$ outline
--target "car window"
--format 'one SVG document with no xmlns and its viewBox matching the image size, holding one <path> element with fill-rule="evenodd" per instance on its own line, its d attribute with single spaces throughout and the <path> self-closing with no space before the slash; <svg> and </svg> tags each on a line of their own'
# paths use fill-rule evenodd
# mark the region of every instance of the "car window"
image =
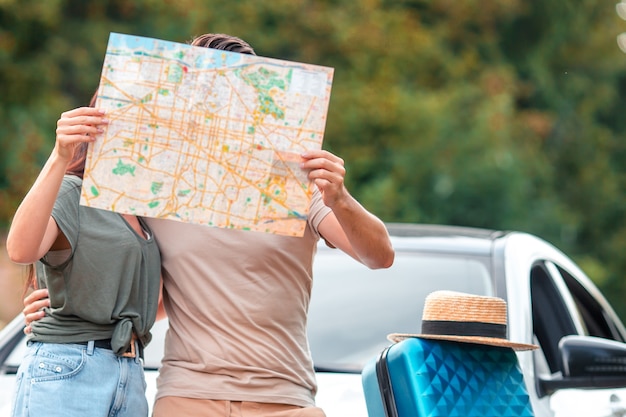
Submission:
<svg viewBox="0 0 626 417">
<path fill-rule="evenodd" d="M 0 365 L 0 374 L 4 373 L 11 374 L 16 373 L 24 355 L 26 350 L 26 345 L 25 341 L 26 337 L 22 330 L 23 326 L 19 326 L 11 336 L 11 341 L 2 347 L 5 349 L 12 348 L 9 352 L 3 351 L 1 356 L 6 355 L 6 359 Z"/>
<path fill-rule="evenodd" d="M 12 373 L 16 372 L 19 365 L 24 356 L 26 349 L 25 339 L 23 343 L 19 343 L 16 347 L 11 353 L 6 360 L 3 367 L 6 373 Z"/>
<path fill-rule="evenodd" d="M 551 374 L 560 371 L 558 344 L 563 336 L 577 333 L 576 328 L 572 320 L 568 309 L 558 288 L 548 270 L 544 262 L 538 262 L 531 270 L 531 288 L 533 331 L 538 343 L 542 350 L 549 367 Z"/>
<path fill-rule="evenodd" d="M 317 368 L 359 372 L 366 362 L 388 345 L 387 335 L 394 332 L 419 333 L 424 300 L 429 293 L 438 290 L 453 290 L 483 295 L 493 295 L 493 284 L 488 268 L 488 259 L 479 257 L 451 256 L 397 251 L 394 264 L 390 269 L 371 270 L 339 251 L 326 250 L 318 252 L 314 268 L 314 283 L 309 311 L 308 332 L 311 351 Z"/>
<path fill-rule="evenodd" d="M 572 334 L 581 334 L 624 342 L 624 338 L 611 314 L 604 307 L 598 298 L 588 291 L 584 285 L 564 268 L 552 262 L 543 261 L 535 264 L 531 271 L 531 286 L 533 329 L 536 341 L 540 346 L 551 373 L 562 371 L 560 363 L 560 354 L 557 346 L 562 337 Z M 568 305 L 566 299 L 571 300 Z"/>
<path fill-rule="evenodd" d="M 595 297 L 576 279 L 571 274 L 561 267 L 557 266 L 559 272 L 563 278 L 566 285 L 572 296 L 580 319 L 584 325 L 586 335 L 624 342 L 624 340 L 610 314 L 606 311 Z"/>
</svg>

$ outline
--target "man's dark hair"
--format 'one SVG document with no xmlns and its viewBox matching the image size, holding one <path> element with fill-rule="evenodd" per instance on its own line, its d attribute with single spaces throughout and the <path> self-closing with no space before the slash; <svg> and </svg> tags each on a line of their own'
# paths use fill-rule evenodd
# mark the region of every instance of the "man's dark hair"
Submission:
<svg viewBox="0 0 626 417">
<path fill-rule="evenodd" d="M 191 41 L 191 46 L 198 46 L 210 48 L 254 55 L 256 54 L 252 47 L 245 41 L 237 37 L 225 34 L 213 34 L 209 33 L 209 34 L 200 35 Z"/>
</svg>

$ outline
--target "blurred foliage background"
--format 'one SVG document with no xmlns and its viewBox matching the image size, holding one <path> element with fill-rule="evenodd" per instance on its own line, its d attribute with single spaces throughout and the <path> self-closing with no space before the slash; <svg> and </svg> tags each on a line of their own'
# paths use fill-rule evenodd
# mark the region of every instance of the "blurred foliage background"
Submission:
<svg viewBox="0 0 626 417">
<path fill-rule="evenodd" d="M 62 111 L 87 104 L 97 85 L 110 31 L 184 42 L 207 31 L 233 34 L 250 42 L 259 55 L 335 67 L 335 74 L 324 147 L 346 159 L 348 188 L 365 206 L 386 221 L 437 223 L 528 231 L 547 239 L 573 257 L 608 296 L 622 318 L 626 317 L 626 201 L 624 194 L 626 179 L 626 55 L 617 47 L 616 36 L 626 30 L 626 23 L 615 14 L 615 2 L 588 0 L 569 2 L 537 0 L 283 0 L 263 1 L 227 0 L 0 0 L 0 237 L 5 232 L 14 211 L 53 147 L 56 121 Z"/>
</svg>

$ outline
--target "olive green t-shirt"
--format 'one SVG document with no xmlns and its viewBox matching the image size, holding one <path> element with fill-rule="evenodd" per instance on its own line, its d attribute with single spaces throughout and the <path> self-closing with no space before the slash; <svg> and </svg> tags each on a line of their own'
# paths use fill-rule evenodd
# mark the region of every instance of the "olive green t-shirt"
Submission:
<svg viewBox="0 0 626 417">
<path fill-rule="evenodd" d="M 119 213 L 79 205 L 82 180 L 75 176 L 65 176 L 51 215 L 72 246 L 67 258 L 50 252 L 36 264 L 38 286 L 49 288 L 50 304 L 44 318 L 32 324 L 31 340 L 43 342 L 68 343 L 110 338 L 114 352 L 120 354 L 129 346 L 133 330 L 145 345 L 151 338 L 149 331 L 155 320 L 157 308 L 160 283 L 160 252 L 148 226 L 140 218 L 140 223 L 148 233 L 149 238 L 145 239 L 137 233 Z"/>
</svg>

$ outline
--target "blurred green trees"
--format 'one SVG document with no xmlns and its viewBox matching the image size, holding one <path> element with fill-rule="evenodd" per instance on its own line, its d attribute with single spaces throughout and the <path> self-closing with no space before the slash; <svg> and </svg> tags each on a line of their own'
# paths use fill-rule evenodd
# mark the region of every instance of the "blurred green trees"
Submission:
<svg viewBox="0 0 626 417">
<path fill-rule="evenodd" d="M 464 0 L 275 0 L 271 2 L 220 0 L 4 0 L 0 2 L 0 223 L 4 228 L 52 148 L 56 120 L 63 111 L 87 103 L 97 84 L 109 32 L 119 32 L 184 42 L 203 32 L 225 32 L 247 39 L 260 55 L 335 67 L 335 77 L 324 146 L 346 159 L 349 189 L 364 205 L 387 221 L 423 222 L 524 230 L 540 235 L 571 254 L 619 307 L 626 292 L 626 201 L 624 194 L 626 179 L 626 117 L 626 56 L 618 48 L 614 38 L 626 28 L 626 23 L 616 16 L 613 4 L 588 0 L 576 2 L 548 2 L 541 0 Z"/>
</svg>

